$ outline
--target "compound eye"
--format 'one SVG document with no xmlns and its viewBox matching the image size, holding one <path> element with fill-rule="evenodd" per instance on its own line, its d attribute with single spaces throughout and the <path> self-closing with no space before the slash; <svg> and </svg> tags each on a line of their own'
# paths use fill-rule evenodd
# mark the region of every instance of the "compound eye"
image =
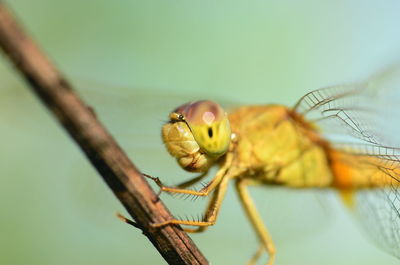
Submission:
<svg viewBox="0 0 400 265">
<path fill-rule="evenodd" d="M 223 155 L 228 149 L 231 137 L 231 129 L 227 115 L 220 105 L 212 101 L 202 100 L 185 104 L 177 108 L 173 113 L 183 116 L 183 120 L 187 123 L 196 141 L 204 153 L 213 157 L 217 157 Z"/>
</svg>

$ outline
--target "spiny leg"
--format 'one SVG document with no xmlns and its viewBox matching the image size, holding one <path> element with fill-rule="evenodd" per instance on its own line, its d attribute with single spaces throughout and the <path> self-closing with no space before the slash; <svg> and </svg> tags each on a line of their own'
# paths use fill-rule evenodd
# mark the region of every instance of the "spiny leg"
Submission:
<svg viewBox="0 0 400 265">
<path fill-rule="evenodd" d="M 221 181 L 220 185 L 217 189 L 213 194 L 209 201 L 204 214 L 203 220 L 210 222 L 215 223 L 224 197 L 228 186 L 229 177 L 227 176 Z M 199 233 L 204 231 L 210 226 L 199 226 L 198 228 L 194 229 L 187 228 L 183 229 L 187 232 L 192 233 Z"/>
<path fill-rule="evenodd" d="M 196 183 L 206 176 L 208 172 L 205 172 L 200 175 L 194 178 L 187 181 L 181 183 L 177 185 L 177 187 L 182 188 L 184 188 L 192 185 Z M 121 214 L 120 213 L 116 213 L 117 217 L 118 218 L 122 221 L 135 227 L 141 229 L 136 222 L 133 221 L 127 218 Z M 213 196 L 209 202 L 209 204 L 208 208 L 209 208 L 211 204 L 215 199 L 214 200 L 216 192 L 215 194 L 214 192 Z M 157 179 L 149 175 L 141 173 L 144 175 L 144 176 L 153 180 Z"/>
<path fill-rule="evenodd" d="M 229 168 L 231 164 L 233 156 L 231 153 L 227 153 L 225 159 L 224 165 L 220 168 L 213 179 L 203 188 L 199 191 L 191 190 L 190 189 L 170 187 L 166 186 L 161 182 L 159 178 L 146 175 L 143 175 L 153 180 L 160 187 L 161 191 L 165 191 L 171 193 L 177 193 L 190 194 L 196 196 L 208 196 L 209 193 L 217 187 L 226 173 L 226 172 Z"/>
<path fill-rule="evenodd" d="M 215 223 L 220 208 L 228 186 L 229 176 L 225 175 L 217 188 L 210 201 L 206 210 L 203 220 L 199 221 L 182 220 L 174 219 L 170 220 L 160 223 L 152 224 L 153 227 L 159 227 L 171 224 L 177 224 L 184 225 L 197 226 L 197 229 L 193 229 L 185 228 L 184 231 L 189 232 L 201 232 L 205 230 L 205 228 Z"/>
<path fill-rule="evenodd" d="M 148 175 L 143 175 L 153 180 L 160 188 L 160 192 L 158 193 L 164 192 L 175 193 L 188 194 L 196 196 L 206 196 L 218 185 L 225 173 L 226 169 L 221 168 L 217 173 L 213 179 L 202 189 L 199 191 L 179 187 L 172 187 L 166 186 L 160 181 L 158 177 L 152 177 Z M 187 182 L 196 182 L 197 177 L 194 179 L 192 179 Z M 181 183 L 185 185 L 187 183 Z"/>
<path fill-rule="evenodd" d="M 188 180 L 180 183 L 173 187 L 168 187 L 169 188 L 176 188 L 183 189 L 191 186 L 198 182 L 208 174 L 208 171 L 203 173 L 198 176 Z M 159 186 L 167 187 L 168 186 L 163 185 L 163 184 L 158 177 L 153 177 L 149 175 L 142 173 L 142 175 L 152 180 Z"/>
<path fill-rule="evenodd" d="M 238 179 L 235 184 L 239 197 L 241 203 L 256 233 L 261 244 L 260 248 L 252 258 L 247 265 L 254 264 L 261 255 L 261 249 L 265 247 L 265 249 L 269 255 L 268 265 L 272 265 L 274 263 L 275 255 L 276 251 L 271 237 L 260 216 L 258 212 L 252 199 L 251 198 L 247 188 L 248 184 L 248 180 L 244 179 Z"/>
<path fill-rule="evenodd" d="M 208 171 L 207 171 L 196 177 L 187 181 L 182 182 L 176 185 L 175 187 L 181 189 L 183 189 L 191 186 L 198 182 L 205 177 L 208 173 Z"/>
</svg>

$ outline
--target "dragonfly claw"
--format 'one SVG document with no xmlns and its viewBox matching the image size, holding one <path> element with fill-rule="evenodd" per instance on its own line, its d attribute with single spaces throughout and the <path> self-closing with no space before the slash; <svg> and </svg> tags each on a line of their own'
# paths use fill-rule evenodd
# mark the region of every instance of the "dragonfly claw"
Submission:
<svg viewBox="0 0 400 265">
<path fill-rule="evenodd" d="M 157 197 L 155 201 L 153 202 L 155 203 L 159 201 L 160 200 L 160 196 L 163 191 L 164 191 L 164 187 L 165 187 L 161 181 L 158 177 L 155 177 L 142 173 L 143 176 L 150 179 L 155 182 L 160 189 L 159 190 L 156 195 Z"/>
</svg>

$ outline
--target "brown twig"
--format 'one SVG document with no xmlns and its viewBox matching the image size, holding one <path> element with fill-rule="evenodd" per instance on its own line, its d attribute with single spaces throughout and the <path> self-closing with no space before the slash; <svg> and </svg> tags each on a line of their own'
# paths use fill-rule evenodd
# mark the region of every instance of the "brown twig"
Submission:
<svg viewBox="0 0 400 265">
<path fill-rule="evenodd" d="M 96 118 L 91 109 L 83 103 L 74 92 L 69 84 L 37 47 L 29 36 L 25 34 L 3 2 L 0 0 L 0 45 L 9 58 L 13 62 L 17 69 L 30 85 L 32 89 L 78 144 L 102 177 L 133 218 L 136 224 L 149 239 L 169 264 L 209 264 L 191 240 L 179 227 L 167 226 L 161 229 L 152 229 L 148 224 L 163 222 L 172 218 L 170 214 L 140 173 L 111 136 Z"/>
</svg>

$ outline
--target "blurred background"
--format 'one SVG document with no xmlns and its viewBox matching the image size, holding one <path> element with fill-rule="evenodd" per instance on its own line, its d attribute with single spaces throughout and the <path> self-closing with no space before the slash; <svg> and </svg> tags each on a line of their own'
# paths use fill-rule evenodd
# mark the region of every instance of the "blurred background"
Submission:
<svg viewBox="0 0 400 265">
<path fill-rule="evenodd" d="M 305 93 L 316 88 L 361 80 L 399 59 L 400 51 L 400 2 L 396 1 L 175 1 L 109 1 L 13 0 L 8 3 L 40 45 L 92 105 L 140 169 L 172 185 L 193 176 L 181 170 L 163 148 L 160 138 L 160 128 L 167 115 L 176 105 L 191 99 L 206 98 L 218 100 L 227 106 L 254 103 L 278 103 L 293 105 Z M 75 145 L 28 89 L 3 55 L 0 59 L 0 147 L 0 264 L 166 264 L 140 231 L 122 223 L 115 217 L 115 212 L 124 210 Z M 251 191 L 277 246 L 276 265 L 293 264 L 398 264 L 398 260 L 376 247 L 332 192 L 310 191 L 296 191 L 256 186 Z M 217 224 L 206 232 L 191 236 L 212 264 L 244 264 L 259 246 L 238 202 L 234 190 L 230 189 L 223 205 Z M 162 195 L 173 212 L 182 216 L 201 213 L 206 200 L 193 201 Z"/>
</svg>

